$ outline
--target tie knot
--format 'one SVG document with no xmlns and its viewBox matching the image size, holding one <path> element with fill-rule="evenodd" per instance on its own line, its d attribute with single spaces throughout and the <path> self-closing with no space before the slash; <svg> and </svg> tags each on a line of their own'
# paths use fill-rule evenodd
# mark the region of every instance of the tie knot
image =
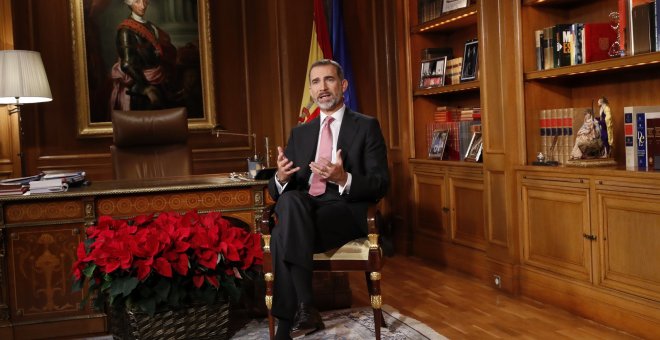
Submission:
<svg viewBox="0 0 660 340">
<path fill-rule="evenodd" d="M 324 125 L 328 125 L 332 123 L 335 119 L 334 118 L 330 116 L 331 117 L 327 117 L 324 123 Z"/>
</svg>

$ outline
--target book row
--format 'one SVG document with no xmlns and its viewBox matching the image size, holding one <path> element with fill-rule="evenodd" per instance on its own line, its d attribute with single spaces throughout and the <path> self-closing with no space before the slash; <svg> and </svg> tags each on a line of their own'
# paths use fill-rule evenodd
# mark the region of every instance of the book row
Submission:
<svg viewBox="0 0 660 340">
<path fill-rule="evenodd" d="M 626 168 L 631 170 L 640 169 L 660 169 L 660 106 L 629 106 L 624 108 L 624 124 Z"/>
<path fill-rule="evenodd" d="M 611 12 L 608 18 L 603 18 L 603 22 L 559 24 L 534 31 L 537 70 L 545 70 L 560 67 L 582 64 L 615 57 L 660 51 L 660 8 L 654 0 L 618 0 L 618 11 Z"/>
<path fill-rule="evenodd" d="M 541 151 L 545 156 L 546 160 L 559 162 L 560 164 L 564 164 L 570 159 L 571 151 L 574 146 L 575 137 L 573 133 L 577 132 L 584 119 L 585 112 L 591 112 L 591 108 L 558 108 L 554 109 L 548 109 L 540 111 L 539 119 L 540 131 L 539 130 Z"/>
</svg>

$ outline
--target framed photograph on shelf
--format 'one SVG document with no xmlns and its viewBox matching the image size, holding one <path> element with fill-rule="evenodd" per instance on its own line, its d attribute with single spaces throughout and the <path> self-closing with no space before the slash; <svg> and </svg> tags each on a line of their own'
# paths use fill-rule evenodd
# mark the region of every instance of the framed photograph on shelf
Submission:
<svg viewBox="0 0 660 340">
<path fill-rule="evenodd" d="M 478 42 L 477 39 L 466 42 L 465 47 L 463 61 L 460 78 L 461 82 L 466 81 L 474 80 L 477 78 L 478 66 Z"/>
<path fill-rule="evenodd" d="M 445 76 L 447 60 L 447 56 L 426 60 L 421 61 L 420 81 L 419 88 L 429 88 L 441 86 L 445 85 Z"/>
<path fill-rule="evenodd" d="M 443 159 L 444 153 L 446 146 L 448 140 L 449 130 L 443 129 L 434 130 L 432 134 L 432 139 L 431 144 L 429 148 L 429 159 Z"/>
<path fill-rule="evenodd" d="M 465 161 L 472 162 L 480 162 L 482 154 L 483 148 L 482 132 L 474 132 L 467 150 L 465 157 Z"/>
<path fill-rule="evenodd" d="M 455 10 L 467 7 L 468 6 L 470 1 L 468 0 L 443 0 L 442 9 L 442 13 L 446 13 Z"/>
</svg>

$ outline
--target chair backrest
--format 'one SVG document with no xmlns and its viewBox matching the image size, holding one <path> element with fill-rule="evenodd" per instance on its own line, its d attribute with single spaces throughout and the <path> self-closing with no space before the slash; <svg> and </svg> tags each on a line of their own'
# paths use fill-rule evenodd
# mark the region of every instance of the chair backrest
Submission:
<svg viewBox="0 0 660 340">
<path fill-rule="evenodd" d="M 137 111 L 120 111 L 116 110 L 112 112 L 113 134 L 114 144 L 111 148 L 114 175 L 115 179 L 136 179 L 190 175 L 192 171 L 192 162 L 191 151 L 187 144 L 188 135 L 187 118 L 186 108 L 172 108 L 174 109 Z"/>
</svg>

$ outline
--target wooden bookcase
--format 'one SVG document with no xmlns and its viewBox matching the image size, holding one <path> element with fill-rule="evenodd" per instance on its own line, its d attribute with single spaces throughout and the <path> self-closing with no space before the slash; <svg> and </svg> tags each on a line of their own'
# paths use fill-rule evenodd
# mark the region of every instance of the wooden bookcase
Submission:
<svg viewBox="0 0 660 340">
<path fill-rule="evenodd" d="M 594 111 L 598 113 L 597 99 L 602 96 L 608 98 L 613 118 L 615 141 L 612 155 L 619 165 L 625 165 L 625 147 L 623 135 L 623 106 L 660 105 L 660 99 L 657 94 L 660 90 L 660 81 L 657 76 L 660 71 L 660 53 L 657 52 L 609 59 L 583 64 L 538 71 L 536 65 L 534 31 L 558 24 L 571 23 L 609 22 L 608 13 L 618 11 L 618 0 L 573 1 L 559 0 L 540 1 L 523 1 L 522 12 L 522 28 L 525 105 L 527 158 L 528 164 L 533 161 L 540 150 L 540 135 L 539 114 L 541 110 L 574 107 L 591 107 L 593 101 Z"/>
<path fill-rule="evenodd" d="M 434 119 L 434 114 L 438 106 L 481 107 L 482 116 L 488 113 L 481 102 L 481 66 L 475 80 L 431 88 L 420 88 L 422 50 L 428 48 L 451 48 L 453 57 L 463 57 L 466 42 L 478 39 L 479 57 L 477 62 L 482 63 L 481 53 L 480 4 L 473 2 L 464 8 L 442 14 L 433 20 L 420 23 L 417 14 L 418 0 L 407 0 L 407 30 L 405 38 L 408 58 L 408 73 L 410 84 L 410 148 L 411 158 L 409 162 L 411 178 L 412 222 L 408 248 L 413 255 L 444 264 L 477 276 L 483 276 L 486 260 L 485 253 L 486 241 L 483 164 L 462 161 L 432 160 L 428 159 L 427 127 Z"/>
<path fill-rule="evenodd" d="M 426 131 L 428 123 L 433 122 L 433 116 L 438 106 L 475 107 L 480 107 L 480 84 L 479 79 L 455 84 L 423 89 L 418 86 L 421 75 L 422 50 L 426 48 L 445 47 L 451 48 L 454 57 L 463 57 L 465 42 L 478 38 L 478 29 L 479 13 L 477 4 L 472 4 L 465 8 L 443 14 L 438 18 L 422 23 L 418 23 L 417 12 L 417 0 L 408 0 L 410 19 L 409 42 L 410 64 L 410 72 L 412 79 L 413 122 L 414 148 L 412 152 L 412 157 L 418 159 L 426 159 L 428 154 L 428 148 Z"/>
<path fill-rule="evenodd" d="M 609 59 L 583 64 L 538 71 L 536 65 L 534 31 L 558 24 L 608 22 L 610 12 L 618 10 L 618 0 L 571 1 L 567 0 L 521 0 L 520 5 L 520 29 L 523 77 L 524 125 L 525 165 L 517 167 L 517 193 L 520 198 L 519 218 L 520 254 L 519 282 L 521 294 L 562 307 L 570 311 L 643 337 L 653 338 L 660 334 L 660 258 L 656 255 L 660 242 L 660 210 L 657 203 L 660 199 L 660 172 L 625 170 L 625 147 L 623 135 L 623 107 L 628 106 L 660 105 L 660 53 L 656 52 Z M 602 95 L 609 100 L 614 126 L 613 158 L 618 162 L 616 167 L 602 168 L 540 167 L 531 165 L 541 148 L 539 114 L 541 110 L 574 107 L 589 107 Z"/>
</svg>

